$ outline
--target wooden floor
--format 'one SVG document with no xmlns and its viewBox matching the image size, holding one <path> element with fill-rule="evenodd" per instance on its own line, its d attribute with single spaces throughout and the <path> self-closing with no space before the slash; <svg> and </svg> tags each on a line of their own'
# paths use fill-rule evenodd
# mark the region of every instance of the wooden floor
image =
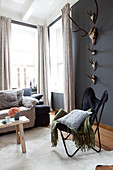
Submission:
<svg viewBox="0 0 113 170">
<path fill-rule="evenodd" d="M 113 166 L 99 166 L 98 168 L 97 166 L 95 170 L 113 170 Z"/>
<path fill-rule="evenodd" d="M 110 131 L 100 127 L 100 134 L 102 147 L 104 150 L 109 151 L 113 150 L 113 132 Z M 107 165 L 103 166 L 96 167 L 96 170 L 113 170 L 113 166 L 105 166 Z M 51 112 L 50 113 L 50 126 L 51 124 L 55 114 L 55 111 Z M 96 142 L 96 146 L 98 146 L 98 141 L 97 143 L 98 139 L 96 134 L 95 140 Z M 95 126 L 93 126 L 93 129 L 95 129 Z"/>
<path fill-rule="evenodd" d="M 113 150 L 113 132 L 107 130 L 100 127 L 100 129 L 99 127 L 100 131 L 101 143 L 103 149 L 107 151 L 109 151 Z M 96 144 L 98 147 L 98 141 L 97 143 L 98 139 L 96 134 L 95 141 L 96 139 Z M 95 129 L 95 126 L 93 126 L 93 129 Z"/>
<path fill-rule="evenodd" d="M 113 132 L 107 130 L 100 127 L 100 133 L 101 141 L 101 145 L 104 150 L 109 151 L 113 150 Z M 113 170 L 113 166 L 98 166 L 100 167 L 96 167 L 96 170 Z M 97 134 L 95 139 L 96 141 L 96 146 L 98 146 L 97 138 Z M 94 127 L 93 127 L 94 129 L 96 128 Z"/>
</svg>

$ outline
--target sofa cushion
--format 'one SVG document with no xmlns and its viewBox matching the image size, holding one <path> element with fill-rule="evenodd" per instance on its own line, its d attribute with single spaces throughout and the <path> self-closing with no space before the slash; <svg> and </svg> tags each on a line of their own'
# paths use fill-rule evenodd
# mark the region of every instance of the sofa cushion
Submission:
<svg viewBox="0 0 113 170">
<path fill-rule="evenodd" d="M 16 91 L 12 90 L 2 90 L 4 91 L 0 91 L 0 110 L 10 108 L 16 106 L 18 106 L 17 93 Z"/>
<path fill-rule="evenodd" d="M 17 97 L 19 106 L 23 105 L 22 104 L 22 99 L 24 91 L 22 90 L 18 90 L 17 93 Z"/>
<path fill-rule="evenodd" d="M 23 96 L 31 96 L 32 94 L 32 92 L 30 88 L 24 88 L 24 90 L 23 88 L 24 92 Z"/>
<path fill-rule="evenodd" d="M 23 96 L 22 101 L 22 105 L 25 107 L 30 108 L 34 106 L 36 104 L 40 102 L 36 99 L 31 97 L 27 97 Z"/>
</svg>

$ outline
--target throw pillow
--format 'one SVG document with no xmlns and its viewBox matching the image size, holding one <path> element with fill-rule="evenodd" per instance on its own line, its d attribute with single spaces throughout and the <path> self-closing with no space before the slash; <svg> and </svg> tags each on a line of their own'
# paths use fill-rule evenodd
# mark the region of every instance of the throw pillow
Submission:
<svg viewBox="0 0 113 170">
<path fill-rule="evenodd" d="M 70 113 L 63 117 L 58 119 L 59 122 L 73 129 L 78 130 L 80 126 L 83 122 L 85 119 L 86 118 L 91 114 L 93 113 L 89 111 L 86 111 L 82 110 L 76 109 L 70 112 Z"/>
<path fill-rule="evenodd" d="M 33 94 L 32 97 L 37 99 L 39 100 L 44 96 L 41 94 Z"/>
<path fill-rule="evenodd" d="M 12 90 L 2 90 L 4 91 L 0 91 L 0 110 L 7 109 L 13 107 L 18 106 L 17 93 L 16 91 Z"/>
<path fill-rule="evenodd" d="M 28 108 L 30 108 L 34 106 L 36 104 L 40 102 L 36 99 L 31 97 L 24 97 L 23 95 L 22 101 L 22 105 Z"/>
<path fill-rule="evenodd" d="M 22 104 L 22 99 L 24 91 L 22 90 L 18 90 L 17 93 L 18 104 L 21 106 Z"/>
<path fill-rule="evenodd" d="M 24 90 L 23 88 L 24 92 L 23 96 L 31 96 L 32 94 L 32 92 L 30 88 L 24 88 Z"/>
</svg>

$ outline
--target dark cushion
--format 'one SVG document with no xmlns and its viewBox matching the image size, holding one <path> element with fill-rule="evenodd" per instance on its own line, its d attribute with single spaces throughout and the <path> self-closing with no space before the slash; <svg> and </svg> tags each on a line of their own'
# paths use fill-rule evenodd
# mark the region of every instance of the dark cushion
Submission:
<svg viewBox="0 0 113 170">
<path fill-rule="evenodd" d="M 36 116 L 35 123 L 35 127 L 42 126 L 48 126 L 50 122 L 50 117 L 49 112 L 48 114 L 44 114 L 40 115 L 42 114 Z"/>
<path fill-rule="evenodd" d="M 35 110 L 36 116 L 35 123 L 35 127 L 41 126 L 45 126 L 49 125 L 50 121 L 50 117 L 49 113 L 50 111 L 50 107 L 46 105 L 35 105 Z"/>
<path fill-rule="evenodd" d="M 44 103 L 44 101 L 43 100 L 39 100 L 38 106 L 39 105 L 43 105 Z"/>
<path fill-rule="evenodd" d="M 31 96 L 32 94 L 32 92 L 30 88 L 25 88 L 23 89 L 24 91 L 23 96 Z"/>
<path fill-rule="evenodd" d="M 33 94 L 31 97 L 35 98 L 39 100 L 44 96 L 41 94 Z"/>
<path fill-rule="evenodd" d="M 50 111 L 50 107 L 46 105 L 35 105 L 35 110 L 36 114 L 40 115 L 41 114 L 48 114 Z"/>
</svg>

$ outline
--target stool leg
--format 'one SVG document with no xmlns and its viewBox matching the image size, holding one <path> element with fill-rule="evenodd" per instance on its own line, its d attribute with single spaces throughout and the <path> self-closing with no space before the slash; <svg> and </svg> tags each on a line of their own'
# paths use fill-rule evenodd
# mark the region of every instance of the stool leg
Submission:
<svg viewBox="0 0 113 170">
<path fill-rule="evenodd" d="M 19 127 L 20 135 L 20 139 L 22 150 L 23 153 L 26 153 L 26 148 L 25 141 L 23 128 L 23 124 L 20 124 Z"/>
<path fill-rule="evenodd" d="M 16 134 L 17 140 L 17 144 L 20 144 L 20 134 L 19 129 L 19 125 L 16 125 Z"/>
</svg>

